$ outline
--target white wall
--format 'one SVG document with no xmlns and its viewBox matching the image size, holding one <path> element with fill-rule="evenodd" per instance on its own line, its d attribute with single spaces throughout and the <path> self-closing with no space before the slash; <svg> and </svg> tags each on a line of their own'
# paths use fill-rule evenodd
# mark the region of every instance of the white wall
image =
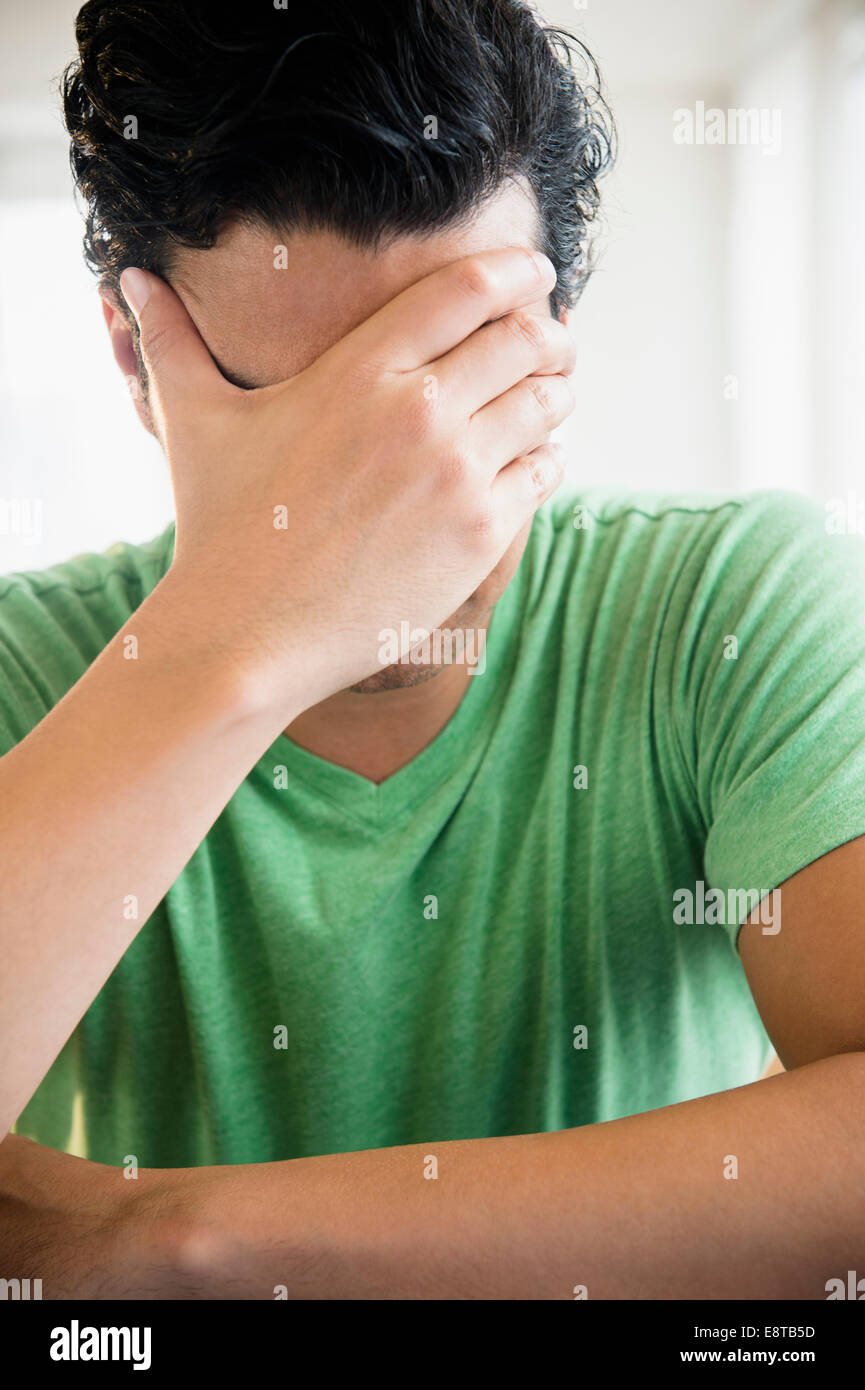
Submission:
<svg viewBox="0 0 865 1390">
<path fill-rule="evenodd" d="M 667 1 L 653 5 L 554 3 L 544 6 L 548 18 L 576 31 L 600 59 L 622 138 L 622 155 L 603 190 L 607 214 L 602 270 L 590 284 L 573 322 L 581 353 L 579 409 L 561 434 L 570 447 L 575 476 L 626 487 L 793 488 L 823 499 L 862 487 L 865 369 L 865 272 L 861 250 L 865 184 L 865 8 L 859 0 L 751 0 L 750 4 Z M 781 141 L 770 153 L 749 144 L 674 144 L 672 112 L 699 102 L 725 110 L 742 108 L 779 113 Z"/>
<path fill-rule="evenodd" d="M 69 198 L 0 200 L 0 500 L 12 505 L 0 510 L 0 572 L 38 568 L 83 550 L 102 549 L 119 539 L 144 540 L 161 530 L 174 513 L 167 467 L 158 445 L 138 423 L 121 374 L 114 364 L 93 278 L 83 264 L 80 248 L 80 219 Z"/>
<path fill-rule="evenodd" d="M 159 450 L 137 421 L 124 382 L 112 359 L 93 277 L 84 265 L 81 249 L 81 220 L 73 200 L 66 139 L 59 113 L 57 82 L 67 59 L 73 56 L 76 0 L 0 0 L 0 441 L 0 572 L 39 568 L 80 551 L 104 548 L 118 539 L 144 540 L 161 530 L 173 514 L 167 467 Z"/>
<path fill-rule="evenodd" d="M 730 409 L 722 394 L 724 376 L 730 371 L 729 332 L 725 307 L 730 151 L 722 145 L 709 151 L 672 143 L 672 112 L 708 93 L 682 84 L 655 89 L 613 88 L 611 97 L 620 133 L 620 151 L 615 171 L 604 183 L 604 233 L 599 265 L 571 319 L 579 353 L 577 410 L 562 431 L 575 478 L 588 483 L 643 489 L 722 488 L 729 480 Z"/>
</svg>

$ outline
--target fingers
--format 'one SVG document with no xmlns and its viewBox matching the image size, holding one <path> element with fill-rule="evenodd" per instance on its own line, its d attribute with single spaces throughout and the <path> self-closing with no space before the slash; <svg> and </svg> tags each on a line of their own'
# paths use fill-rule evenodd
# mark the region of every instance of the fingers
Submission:
<svg viewBox="0 0 865 1390">
<path fill-rule="evenodd" d="M 219 371 L 182 301 L 166 282 L 154 274 L 134 267 L 124 271 L 120 278 L 121 289 L 138 323 L 140 345 L 150 385 L 162 409 L 181 408 L 196 400 L 233 389 Z"/>
<path fill-rule="evenodd" d="M 528 376 L 476 413 L 470 423 L 468 436 L 471 455 L 491 474 L 502 468 L 515 456 L 529 453 L 545 442 L 548 434 L 567 418 L 574 406 L 574 394 L 569 379 L 561 374 Z"/>
<path fill-rule="evenodd" d="M 499 472 L 493 484 L 494 507 L 498 521 L 506 534 L 513 537 L 557 488 L 564 477 L 564 461 L 562 447 L 557 444 L 545 444 L 530 452 L 516 458 Z"/>
<path fill-rule="evenodd" d="M 437 378 L 439 395 L 454 411 L 463 416 L 472 415 L 526 377 L 538 374 L 570 373 L 575 366 L 576 350 L 567 327 L 551 317 L 531 314 L 524 310 L 515 310 L 483 326 L 429 368 Z"/>
<path fill-rule="evenodd" d="M 544 256 L 516 246 L 475 254 L 447 264 L 406 289 L 344 338 L 338 347 L 391 371 L 409 371 L 437 360 L 489 320 L 543 298 L 552 291 L 557 277 L 551 262 Z"/>
</svg>

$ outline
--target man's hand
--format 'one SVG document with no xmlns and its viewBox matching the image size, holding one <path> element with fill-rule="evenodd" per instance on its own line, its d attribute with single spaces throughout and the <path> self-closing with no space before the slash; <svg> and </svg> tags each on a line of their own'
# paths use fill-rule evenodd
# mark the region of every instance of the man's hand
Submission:
<svg viewBox="0 0 865 1390">
<path fill-rule="evenodd" d="M 291 380 L 261 390 L 245 392 L 224 380 L 179 298 L 161 279 L 139 270 L 123 272 L 123 290 L 138 318 L 153 421 L 171 466 L 178 517 L 174 577 L 177 601 L 251 677 L 263 699 L 286 700 L 286 719 L 377 669 L 380 630 L 407 623 L 430 630 L 447 618 L 491 572 L 509 545 L 561 479 L 562 470 L 548 435 L 572 410 L 573 347 L 563 324 L 520 311 L 554 287 L 555 272 L 547 258 L 510 247 L 453 262 L 408 288 Z"/>
</svg>

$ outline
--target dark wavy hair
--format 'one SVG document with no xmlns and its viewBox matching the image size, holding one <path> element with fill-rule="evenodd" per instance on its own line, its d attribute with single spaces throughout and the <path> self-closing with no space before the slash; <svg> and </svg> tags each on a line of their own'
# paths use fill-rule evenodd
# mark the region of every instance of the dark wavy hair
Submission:
<svg viewBox="0 0 865 1390">
<path fill-rule="evenodd" d="M 524 176 L 534 193 L 540 213 L 541 245 L 559 272 L 550 303 L 554 313 L 574 303 L 591 272 L 590 227 L 599 206 L 597 180 L 613 158 L 614 124 L 601 94 L 597 65 L 588 50 L 567 32 L 542 26 L 524 0 L 288 0 L 281 9 L 263 0 L 87 0 L 76 18 L 78 57 L 63 73 L 62 92 L 73 176 L 86 205 L 85 255 L 89 265 L 115 293 L 120 272 L 131 264 L 169 275 L 174 248 L 211 248 L 222 226 L 239 216 L 288 234 L 294 229 L 327 228 L 369 248 L 391 234 L 433 231 L 466 217 L 509 177 Z"/>
</svg>

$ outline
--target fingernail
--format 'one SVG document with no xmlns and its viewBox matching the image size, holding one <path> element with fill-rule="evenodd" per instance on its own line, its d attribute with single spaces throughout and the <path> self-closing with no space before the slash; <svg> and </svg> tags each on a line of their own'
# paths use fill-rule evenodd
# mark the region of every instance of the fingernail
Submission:
<svg viewBox="0 0 865 1390">
<path fill-rule="evenodd" d="M 151 282 L 148 273 L 138 268 L 131 267 L 124 270 L 120 277 L 120 287 L 126 301 L 137 320 L 151 293 Z"/>
</svg>

